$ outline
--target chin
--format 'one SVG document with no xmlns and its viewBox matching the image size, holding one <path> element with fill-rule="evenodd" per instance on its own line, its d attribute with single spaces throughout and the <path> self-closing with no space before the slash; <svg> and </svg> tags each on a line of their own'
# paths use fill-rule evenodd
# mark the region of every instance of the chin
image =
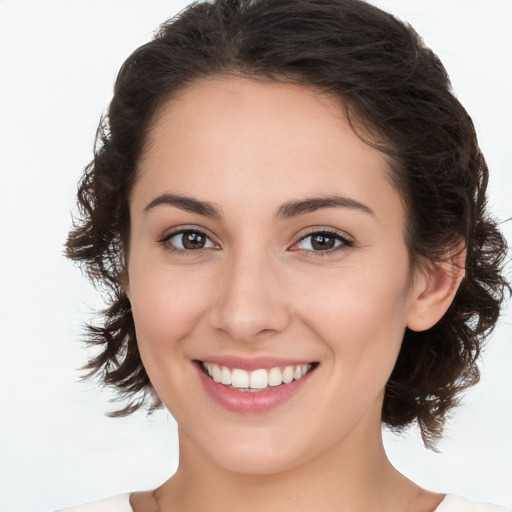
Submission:
<svg viewBox="0 0 512 512">
<path fill-rule="evenodd" d="M 289 429 L 276 429 L 262 428 L 252 428 L 238 432 L 234 429 L 227 435 L 218 436 L 214 435 L 208 436 L 202 448 L 203 453 L 216 465 L 227 471 L 239 474 L 264 475 L 271 475 L 285 472 L 298 466 L 310 458 L 308 452 L 312 453 L 324 447 L 311 446 L 307 448 L 308 444 L 304 438 L 300 439 L 290 433 Z M 197 443 L 199 449 L 202 443 Z"/>
<path fill-rule="evenodd" d="M 237 447 L 233 446 L 234 450 L 230 450 L 229 452 L 217 453 L 213 455 L 214 462 L 225 470 L 234 473 L 252 475 L 272 475 L 282 473 L 287 471 L 299 464 L 295 458 L 296 454 L 292 457 L 286 453 L 273 453 L 261 448 L 256 452 L 253 445 L 251 450 L 246 451 L 237 449 Z"/>
</svg>

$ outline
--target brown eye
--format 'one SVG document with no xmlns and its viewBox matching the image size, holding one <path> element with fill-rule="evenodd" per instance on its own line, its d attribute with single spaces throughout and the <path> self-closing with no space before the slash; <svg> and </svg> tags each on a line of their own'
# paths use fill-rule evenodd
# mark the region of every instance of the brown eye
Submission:
<svg viewBox="0 0 512 512">
<path fill-rule="evenodd" d="M 206 242 L 206 237 L 199 233 L 195 232 L 186 232 L 181 235 L 182 239 L 183 248 L 192 250 L 196 249 L 200 249 L 204 247 Z"/>
<path fill-rule="evenodd" d="M 336 241 L 334 237 L 328 235 L 322 234 L 318 234 L 311 237 L 311 246 L 316 250 L 321 250 L 330 249 L 334 248 Z"/>
<path fill-rule="evenodd" d="M 353 245 L 352 241 L 341 234 L 336 232 L 324 231 L 314 232 L 302 237 L 296 246 L 299 249 L 322 254 L 327 254 Z"/>
<path fill-rule="evenodd" d="M 182 231 L 172 233 L 161 241 L 172 251 L 196 251 L 208 248 L 214 248 L 217 246 L 203 232 L 196 230 L 180 230 Z"/>
</svg>

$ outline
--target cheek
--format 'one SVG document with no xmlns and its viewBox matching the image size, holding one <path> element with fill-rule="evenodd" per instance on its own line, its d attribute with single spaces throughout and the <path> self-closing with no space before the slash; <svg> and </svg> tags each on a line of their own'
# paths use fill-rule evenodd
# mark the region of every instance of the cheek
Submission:
<svg viewBox="0 0 512 512">
<path fill-rule="evenodd" d="M 186 279 L 172 271 L 160 272 L 149 271 L 137 274 L 131 287 L 131 301 L 139 349 L 145 366 L 149 374 L 153 366 L 157 366 L 163 362 L 166 355 L 166 362 L 171 361 L 168 354 L 181 348 L 180 341 L 186 338 L 194 328 L 201 317 L 204 310 L 205 300 L 204 279 L 198 279 L 192 275 Z"/>
<path fill-rule="evenodd" d="M 408 286 L 407 266 L 383 273 L 368 266 L 362 270 L 356 267 L 344 269 L 336 274 L 323 289 L 312 285 L 307 287 L 308 293 L 302 295 L 302 301 L 299 307 L 304 321 L 327 345 L 333 355 L 334 364 L 341 364 L 350 368 L 352 374 L 360 373 L 362 379 L 372 371 L 387 376 L 393 367 L 400 348 L 404 333 L 409 299 L 407 294 Z"/>
<path fill-rule="evenodd" d="M 354 269 L 332 284 L 327 291 L 320 292 L 313 285 L 308 289 L 317 291 L 308 294 L 301 304 L 302 318 L 314 336 L 331 354 L 324 359 L 324 368 L 328 377 L 324 395 L 319 398 L 319 409 L 328 411 L 329 417 L 326 423 L 331 422 L 335 427 L 330 432 L 334 439 L 337 432 L 348 431 L 368 410 L 380 415 L 382 394 L 397 359 L 405 328 L 405 312 L 407 308 L 407 279 L 404 273 L 390 277 L 370 272 L 358 272 Z M 333 408 L 333 402 L 339 405 Z"/>
</svg>

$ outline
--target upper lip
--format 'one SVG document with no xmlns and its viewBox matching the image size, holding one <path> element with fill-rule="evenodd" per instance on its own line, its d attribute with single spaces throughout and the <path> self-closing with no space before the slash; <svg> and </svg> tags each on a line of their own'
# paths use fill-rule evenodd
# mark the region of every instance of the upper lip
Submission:
<svg viewBox="0 0 512 512">
<path fill-rule="evenodd" d="M 276 367 L 296 366 L 300 365 L 311 364 L 315 361 L 306 359 L 288 358 L 284 358 L 277 356 L 265 356 L 247 357 L 232 355 L 214 355 L 198 359 L 198 361 L 215 364 L 233 369 L 234 368 L 250 371 L 258 369 L 268 369 Z"/>
</svg>

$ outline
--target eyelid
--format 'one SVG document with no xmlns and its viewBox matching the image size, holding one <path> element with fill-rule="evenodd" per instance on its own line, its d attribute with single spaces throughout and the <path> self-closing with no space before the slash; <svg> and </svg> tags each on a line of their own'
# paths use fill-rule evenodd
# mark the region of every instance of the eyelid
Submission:
<svg viewBox="0 0 512 512">
<path fill-rule="evenodd" d="M 354 239 L 346 233 L 337 229 L 330 227 L 317 226 L 308 228 L 306 233 L 300 234 L 298 240 L 294 242 L 290 250 L 295 251 L 303 251 L 306 253 L 316 256 L 321 256 L 326 255 L 346 249 L 354 245 Z M 323 234 L 331 236 L 342 243 L 330 249 L 320 250 L 316 251 L 311 249 L 292 248 L 294 247 L 307 238 L 319 234 Z"/>
<path fill-rule="evenodd" d="M 166 250 L 177 253 L 198 254 L 202 253 L 204 251 L 208 251 L 212 249 L 219 249 L 220 245 L 209 232 L 207 229 L 194 225 L 182 225 L 170 229 L 166 231 L 158 238 L 157 242 L 165 247 Z M 194 232 L 202 235 L 210 241 L 216 247 L 209 247 L 197 249 L 182 249 L 167 243 L 174 237 L 188 232 Z"/>
<path fill-rule="evenodd" d="M 221 248 L 219 244 L 207 229 L 194 225 L 183 225 L 172 228 L 164 233 L 158 238 L 157 242 L 165 247 L 165 249 L 171 252 L 186 254 L 199 254 L 209 251 L 213 249 L 217 250 Z M 292 251 L 300 251 L 317 256 L 327 255 L 354 246 L 354 239 L 346 233 L 337 229 L 330 227 L 315 226 L 315 227 L 306 228 L 289 249 Z M 215 247 L 205 247 L 198 249 L 184 249 L 174 246 L 168 242 L 175 236 L 188 232 L 194 232 L 202 235 L 210 241 Z M 301 242 L 309 237 L 320 234 L 331 236 L 341 243 L 330 249 L 321 250 L 294 248 Z"/>
</svg>

